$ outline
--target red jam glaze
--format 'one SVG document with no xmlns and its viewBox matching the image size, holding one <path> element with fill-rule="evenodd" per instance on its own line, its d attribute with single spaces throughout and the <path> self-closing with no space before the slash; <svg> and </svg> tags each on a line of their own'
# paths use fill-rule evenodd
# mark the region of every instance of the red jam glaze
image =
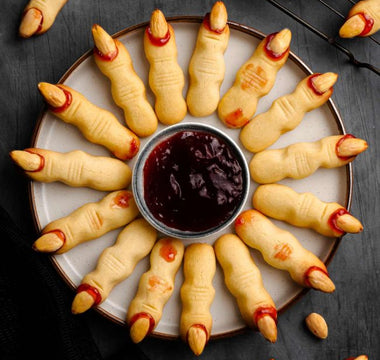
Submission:
<svg viewBox="0 0 380 360">
<path fill-rule="evenodd" d="M 248 119 L 243 117 L 242 114 L 243 114 L 243 110 L 240 108 L 237 109 L 226 116 L 225 121 L 226 125 L 229 127 L 234 128 L 241 127 L 247 124 L 249 121 Z"/>
<path fill-rule="evenodd" d="M 344 231 L 337 226 L 337 219 L 341 216 L 346 214 L 350 214 L 346 209 L 342 208 L 338 209 L 331 214 L 328 220 L 328 223 L 329 225 L 332 229 L 334 231 L 341 235 L 345 235 L 345 231 Z"/>
<path fill-rule="evenodd" d="M 345 135 L 339 139 L 339 140 L 336 144 L 335 150 L 337 157 L 344 161 L 351 160 L 349 159 L 355 158 L 355 156 L 349 157 L 340 156 L 339 153 L 339 146 L 343 143 L 345 139 L 351 138 L 355 138 L 356 137 L 350 134 L 347 134 Z"/>
<path fill-rule="evenodd" d="M 161 248 L 159 253 L 162 258 L 166 261 L 168 262 L 172 262 L 174 261 L 177 254 L 177 250 L 176 249 L 173 245 L 171 240 L 169 239 L 165 239 Z"/>
<path fill-rule="evenodd" d="M 130 149 L 129 154 L 130 152 L 129 159 L 133 158 L 137 153 L 138 153 L 140 144 L 139 145 L 139 140 L 135 138 L 133 138 L 130 143 Z"/>
<path fill-rule="evenodd" d="M 204 331 L 206 335 L 206 342 L 208 341 L 209 337 L 208 332 L 205 326 L 206 325 L 200 324 L 194 324 L 190 327 L 193 328 L 198 328 Z M 188 342 L 189 330 L 186 335 L 186 342 Z"/>
<path fill-rule="evenodd" d="M 365 22 L 365 26 L 363 30 L 359 35 L 360 36 L 365 36 L 372 30 L 374 23 L 374 19 L 367 14 L 365 13 L 360 13 L 356 15 L 362 16 L 361 17 Z"/>
<path fill-rule="evenodd" d="M 208 31 L 213 32 L 217 34 L 222 34 L 224 31 L 225 27 L 222 29 L 212 29 L 210 23 L 210 13 L 207 13 L 204 17 L 203 21 L 203 25 Z"/>
<path fill-rule="evenodd" d="M 286 243 L 284 244 L 279 244 L 275 246 L 275 250 L 277 251 L 274 256 L 276 258 L 283 261 L 287 260 L 289 258 L 293 251 L 291 247 L 287 244 Z"/>
<path fill-rule="evenodd" d="M 281 60 L 289 51 L 289 47 L 282 53 L 281 54 L 277 54 L 272 51 L 270 47 L 270 43 L 273 38 L 279 33 L 277 32 L 270 34 L 265 38 L 264 50 L 267 56 L 272 60 Z"/>
<path fill-rule="evenodd" d="M 309 280 L 309 276 L 312 271 L 319 271 L 323 273 L 328 276 L 329 276 L 327 271 L 324 270 L 317 266 L 310 266 L 312 267 L 308 268 L 304 275 L 304 282 L 307 287 L 312 287 L 310 282 Z"/>
<path fill-rule="evenodd" d="M 149 285 L 149 290 L 152 291 L 156 290 L 160 292 L 161 293 L 165 293 L 169 291 L 172 291 L 173 287 L 166 281 L 162 278 L 158 276 L 152 275 L 154 276 L 149 277 L 148 283 Z"/>
<path fill-rule="evenodd" d="M 41 14 L 41 20 L 39 25 L 37 29 L 34 34 L 39 34 L 41 32 L 44 19 L 43 13 L 38 9 L 33 7 L 31 8 L 29 8 L 24 11 L 23 16 L 24 17 L 27 11 L 31 9 L 33 9 L 37 11 Z"/>
<path fill-rule="evenodd" d="M 314 84 L 313 81 L 314 78 L 319 76 L 322 74 L 320 73 L 316 73 L 314 74 L 310 76 L 309 76 L 308 80 L 308 84 L 309 88 L 311 88 L 316 95 L 321 95 L 324 93 L 322 92 L 321 92 L 316 89 Z"/>
<path fill-rule="evenodd" d="M 47 232 L 43 232 L 43 235 L 51 233 L 53 233 L 57 236 L 62 240 L 62 246 L 60 248 L 64 245 L 66 241 L 66 237 L 64 233 L 60 230 L 58 229 L 54 229 L 56 230 L 52 230 Z"/>
<path fill-rule="evenodd" d="M 65 102 L 62 106 L 58 107 L 54 107 L 49 105 L 49 109 L 53 112 L 56 113 L 60 113 L 64 111 L 71 105 L 72 101 L 72 96 L 70 92 L 58 85 L 57 85 L 64 93 L 66 97 L 66 101 Z"/>
<path fill-rule="evenodd" d="M 27 171 L 28 172 L 37 172 L 41 171 L 44 167 L 45 165 L 45 158 L 40 154 L 36 152 L 32 149 L 25 149 L 26 152 L 33 154 L 38 155 L 40 159 L 40 163 L 39 167 L 35 170 Z"/>
<path fill-rule="evenodd" d="M 123 191 L 123 192 L 117 195 L 114 200 L 114 204 L 118 207 L 122 208 L 126 208 L 129 207 L 129 202 L 132 198 L 132 196 L 131 192 L 127 191 Z"/>
<path fill-rule="evenodd" d="M 244 216 L 240 215 L 239 215 L 235 221 L 235 228 L 240 226 L 246 223 L 245 222 Z"/>
<path fill-rule="evenodd" d="M 103 61 L 107 61 L 110 62 L 114 60 L 118 55 L 119 51 L 118 48 L 115 43 L 115 50 L 107 54 L 104 54 L 95 46 L 93 51 L 95 55 L 96 56 Z"/>
<path fill-rule="evenodd" d="M 263 306 L 256 309 L 256 310 L 253 315 L 254 324 L 257 326 L 258 320 L 265 316 L 269 315 L 275 322 L 277 325 L 277 311 L 274 307 L 270 306 Z"/>
<path fill-rule="evenodd" d="M 348 357 L 350 358 L 346 358 L 345 360 L 355 360 L 355 357 Z"/>
<path fill-rule="evenodd" d="M 235 229 L 236 229 L 240 226 L 244 225 L 253 221 L 255 216 L 254 215 L 250 210 L 245 210 L 236 218 L 235 223 Z"/>
<path fill-rule="evenodd" d="M 85 283 L 80 285 L 79 286 L 77 289 L 77 293 L 83 292 L 84 291 L 88 293 L 94 299 L 94 303 L 93 306 L 97 306 L 101 301 L 101 296 L 98 289 L 88 284 Z"/>
<path fill-rule="evenodd" d="M 145 31 L 152 45 L 160 47 L 165 45 L 166 44 L 167 44 L 171 37 L 171 35 L 169 29 L 168 30 L 166 34 L 163 38 L 157 37 L 156 37 L 152 34 L 150 26 L 148 26 Z"/>
<path fill-rule="evenodd" d="M 255 92 L 259 88 L 264 87 L 268 83 L 268 79 L 267 72 L 259 65 L 254 65 L 253 63 L 249 63 L 244 66 L 243 70 L 241 75 L 242 79 L 240 86 L 244 91 L 249 91 L 253 89 Z"/>
<path fill-rule="evenodd" d="M 129 326 L 131 327 L 138 319 L 144 318 L 148 319 L 150 324 L 149 327 L 147 334 L 150 334 L 153 330 L 155 326 L 155 321 L 153 317 L 149 314 L 144 312 L 139 312 L 141 313 L 138 313 L 133 316 L 132 317 L 129 322 Z"/>
<path fill-rule="evenodd" d="M 132 139 L 129 144 L 129 150 L 127 153 L 123 152 L 115 151 L 113 152 L 114 156 L 115 156 L 120 159 L 126 161 L 124 160 L 129 160 L 131 159 L 138 153 L 140 145 L 138 138 L 132 138 Z"/>
</svg>

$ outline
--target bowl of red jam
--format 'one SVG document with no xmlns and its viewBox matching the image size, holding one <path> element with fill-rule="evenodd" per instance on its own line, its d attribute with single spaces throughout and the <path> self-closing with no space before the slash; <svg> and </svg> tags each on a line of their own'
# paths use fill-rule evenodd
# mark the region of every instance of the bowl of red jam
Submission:
<svg viewBox="0 0 380 360">
<path fill-rule="evenodd" d="M 244 155 L 237 144 L 227 135 L 222 131 L 214 127 L 198 123 L 183 123 L 168 127 L 153 136 L 140 151 L 137 157 L 133 172 L 132 183 L 132 188 L 137 205 L 143 217 L 159 231 L 166 235 L 183 239 L 199 239 L 221 231 L 227 227 L 234 221 L 245 205 L 248 196 L 250 180 L 248 167 Z"/>
</svg>

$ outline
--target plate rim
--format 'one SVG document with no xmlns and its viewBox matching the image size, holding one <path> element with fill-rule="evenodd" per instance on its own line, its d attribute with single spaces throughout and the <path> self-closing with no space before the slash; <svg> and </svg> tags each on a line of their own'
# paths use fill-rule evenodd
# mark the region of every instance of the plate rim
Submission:
<svg viewBox="0 0 380 360">
<path fill-rule="evenodd" d="M 31 209 L 34 226 L 37 232 L 40 233 L 42 228 L 37 211 L 34 193 L 34 181 L 30 180 L 28 185 L 29 205 Z M 229 20 L 227 22 L 230 28 L 249 35 L 261 40 L 266 36 L 264 33 L 250 26 Z M 346 164 L 346 185 L 347 189 L 345 199 L 345 207 L 349 211 L 352 203 L 353 183 L 353 174 L 352 163 Z M 75 61 L 65 72 L 58 81 L 57 84 L 63 84 L 79 65 L 87 59 L 93 54 L 93 49 L 89 49 Z M 330 97 L 326 104 L 333 116 L 337 126 L 342 135 L 346 135 L 346 130 L 341 116 L 334 102 Z M 50 254 L 49 258 L 54 268 L 71 290 L 76 291 L 76 285 L 63 270 L 53 254 Z M 166 17 L 167 21 L 173 23 L 202 23 L 205 16 L 193 15 L 174 16 Z M 43 118 L 48 110 L 47 104 L 43 104 L 34 127 L 31 140 L 31 146 L 35 147 L 41 128 Z M 123 327 L 128 327 L 126 322 L 102 307 L 95 307 L 94 310 L 107 319 Z M 308 288 L 303 288 L 296 295 L 291 298 L 281 307 L 277 311 L 279 315 L 286 311 L 288 308 L 296 303 L 311 290 Z M 113 34 L 112 37 L 115 38 L 137 31 L 144 30 L 150 21 L 146 21 L 138 24 L 127 27 Z M 251 329 L 246 326 L 240 328 L 209 336 L 211 340 L 219 339 L 239 335 Z M 290 51 L 289 58 L 307 75 L 314 74 L 311 70 L 299 56 Z M 341 242 L 342 237 L 336 237 L 324 262 L 327 267 L 330 264 Z M 181 335 L 173 335 L 157 331 L 153 331 L 150 336 L 167 340 L 177 340 Z"/>
</svg>

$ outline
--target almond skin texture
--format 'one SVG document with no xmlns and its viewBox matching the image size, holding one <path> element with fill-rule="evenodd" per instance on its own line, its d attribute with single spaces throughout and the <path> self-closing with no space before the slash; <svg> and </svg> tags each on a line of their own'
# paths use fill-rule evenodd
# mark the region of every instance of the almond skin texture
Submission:
<svg viewBox="0 0 380 360">
<path fill-rule="evenodd" d="M 307 326 L 312 333 L 317 337 L 321 339 L 323 339 L 327 338 L 328 334 L 328 329 L 327 324 L 324 318 L 320 315 L 316 313 L 312 313 L 307 316 L 305 320 Z"/>
</svg>

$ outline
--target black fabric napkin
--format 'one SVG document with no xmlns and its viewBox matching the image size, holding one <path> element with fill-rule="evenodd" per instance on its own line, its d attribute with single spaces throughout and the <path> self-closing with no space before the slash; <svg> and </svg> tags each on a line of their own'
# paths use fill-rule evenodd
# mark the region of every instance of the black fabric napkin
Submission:
<svg viewBox="0 0 380 360">
<path fill-rule="evenodd" d="M 0 207 L 0 328 L 0 360 L 24 359 L 26 353 L 31 358 L 42 360 L 46 359 L 63 360 L 98 360 L 103 359 L 93 339 L 85 319 L 80 316 L 73 316 L 70 310 L 73 295 L 56 272 L 46 254 L 39 254 L 32 250 L 31 245 L 36 238 L 36 234 L 26 234 L 16 226 L 6 211 Z M 136 345 L 126 339 L 126 346 L 120 354 L 113 355 L 112 359 L 146 360 L 148 359 Z"/>
</svg>

